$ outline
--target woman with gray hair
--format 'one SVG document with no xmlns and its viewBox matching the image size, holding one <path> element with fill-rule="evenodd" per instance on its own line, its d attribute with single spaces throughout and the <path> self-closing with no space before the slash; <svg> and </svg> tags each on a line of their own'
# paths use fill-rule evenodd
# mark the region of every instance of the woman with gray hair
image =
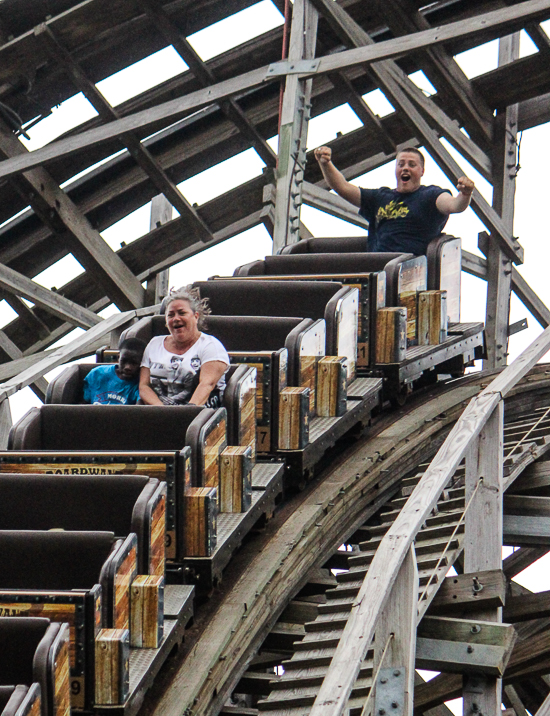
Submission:
<svg viewBox="0 0 550 716">
<path fill-rule="evenodd" d="M 145 349 L 141 366 L 139 387 L 141 400 L 148 405 L 167 405 L 192 404 L 210 407 L 219 407 L 225 386 L 224 375 L 229 366 L 229 358 L 226 350 L 219 340 L 202 332 L 205 317 L 209 311 L 205 300 L 201 300 L 197 290 L 186 287 L 171 292 L 165 301 L 166 325 L 170 335 L 153 337 Z"/>
</svg>

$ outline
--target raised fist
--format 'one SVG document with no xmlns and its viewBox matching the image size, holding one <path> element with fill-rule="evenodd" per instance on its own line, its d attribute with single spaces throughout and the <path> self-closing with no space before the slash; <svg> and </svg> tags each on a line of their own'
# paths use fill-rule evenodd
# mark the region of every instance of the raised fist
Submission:
<svg viewBox="0 0 550 716">
<path fill-rule="evenodd" d="M 316 159 L 320 165 L 326 165 L 331 162 L 332 152 L 331 148 L 326 146 L 322 146 L 314 149 L 314 155 Z"/>
<path fill-rule="evenodd" d="M 474 182 L 466 176 L 463 176 L 458 179 L 457 186 L 457 190 L 461 193 L 466 196 L 471 196 L 475 186 Z"/>
</svg>

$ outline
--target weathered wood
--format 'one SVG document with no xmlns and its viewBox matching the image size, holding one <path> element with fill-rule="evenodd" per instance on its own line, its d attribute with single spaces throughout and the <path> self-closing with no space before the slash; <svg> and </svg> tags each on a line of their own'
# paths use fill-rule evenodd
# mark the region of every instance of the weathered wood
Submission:
<svg viewBox="0 0 550 716">
<path fill-rule="evenodd" d="M 503 620 L 511 622 L 516 622 L 535 619 L 541 619 L 550 616 L 550 591 L 546 591 L 533 594 L 524 594 L 516 597 L 512 596 L 507 598 L 503 613 Z"/>
<path fill-rule="evenodd" d="M 412 544 L 409 553 L 402 565 L 377 626 L 374 655 L 373 669 L 374 673 L 380 665 L 384 668 L 405 668 L 405 702 L 403 706 L 403 716 L 412 716 L 413 708 L 416 640 L 417 598 L 419 582 L 414 549 Z M 383 659 L 383 653 L 387 643 L 387 651 Z"/>
<path fill-rule="evenodd" d="M 133 158 L 148 175 L 157 188 L 171 203 L 185 219 L 187 224 L 187 230 L 193 233 L 202 241 L 211 240 L 211 233 L 203 220 L 195 209 L 188 202 L 157 161 L 148 150 L 133 133 L 127 133 L 120 138 Z M 121 118 L 119 112 L 109 104 L 102 94 L 61 44 L 51 29 L 45 23 L 35 28 L 35 35 L 45 43 L 48 52 L 55 60 L 70 76 L 79 90 L 83 93 L 104 121 L 112 121 Z"/>
<path fill-rule="evenodd" d="M 312 83 L 312 79 L 302 79 L 293 73 L 286 76 L 279 126 L 278 159 L 276 173 L 276 193 L 273 235 L 273 255 L 283 247 L 299 240 L 300 218 L 302 199 L 302 187 L 305 170 L 307 138 Z M 293 7 L 288 56 L 288 63 L 314 58 L 315 53 L 318 14 L 310 0 L 296 0 Z"/>
<path fill-rule="evenodd" d="M 502 400 L 492 413 L 477 439 L 473 441 L 466 455 L 465 488 L 465 503 L 468 507 L 465 516 L 464 555 L 464 574 L 501 568 L 503 531 L 502 522 L 503 479 L 503 426 L 504 406 Z M 487 677 L 482 681 L 478 679 L 479 674 L 472 670 L 471 675 L 465 676 L 463 688 L 464 712 L 468 713 L 476 705 L 485 713 L 498 713 L 502 699 L 502 683 L 498 677 L 503 674 L 483 672 Z M 499 608 L 481 609 L 476 614 L 478 618 L 496 622 L 502 622 L 502 614 Z"/>
<path fill-rule="evenodd" d="M 0 286 L 3 290 L 25 298 L 56 316 L 74 325 L 88 328 L 102 322 L 102 319 L 91 311 L 56 293 L 45 288 L 23 275 L 4 265 L 0 265 Z"/>
<path fill-rule="evenodd" d="M 225 448 L 220 457 L 220 502 L 219 506 L 220 512 L 238 513 L 246 511 L 251 506 L 251 471 L 253 466 L 252 455 L 252 448 L 248 446 L 230 446 Z"/>
<path fill-rule="evenodd" d="M 161 3 L 157 0 L 139 0 L 139 4 L 164 37 L 174 48 L 186 63 L 203 86 L 209 86 L 216 83 L 217 79 L 213 71 L 200 57 L 186 38 L 173 23 Z M 219 105 L 224 113 L 250 142 L 266 165 L 274 167 L 276 163 L 276 155 L 266 141 L 252 124 L 248 120 L 245 114 L 236 101 L 231 98 Z"/>
<path fill-rule="evenodd" d="M 302 201 L 326 213 L 366 229 L 368 228 L 368 222 L 361 216 L 357 213 L 357 208 L 337 195 L 320 188 L 314 184 L 304 181 L 302 188 Z"/>
<path fill-rule="evenodd" d="M 146 296 L 145 305 L 155 305 L 161 302 L 164 297 L 169 293 L 169 270 L 163 270 L 158 273 L 147 281 L 146 288 Z M 151 203 L 150 226 L 150 232 L 172 220 L 173 207 L 166 197 L 162 194 L 153 197 Z"/>
<path fill-rule="evenodd" d="M 184 498 L 185 512 L 184 555 L 190 557 L 211 557 L 216 545 L 217 515 L 217 487 L 201 487 L 199 488 L 187 488 Z"/>
<path fill-rule="evenodd" d="M 12 360 L 20 358 L 24 355 L 22 352 L 9 338 L 4 331 L 0 330 L 0 347 Z M 31 388 L 36 395 L 44 402 L 48 386 L 47 380 L 43 377 L 31 384 Z"/>
<path fill-rule="evenodd" d="M 376 364 L 397 363 L 404 361 L 407 344 L 407 309 L 403 307 L 397 307 L 395 308 L 382 308 L 377 311 L 376 330 L 376 359 Z"/>
<path fill-rule="evenodd" d="M 160 123 L 167 124 L 188 112 L 256 87 L 270 80 L 266 76 L 268 68 L 264 67 L 244 74 L 237 79 L 223 81 L 207 89 L 199 90 L 184 97 L 164 103 L 151 110 L 145 110 L 95 129 L 84 132 L 77 136 L 55 142 L 24 157 L 18 157 L 0 162 L 0 179 L 73 153 L 87 147 L 118 137 L 129 130 L 152 128 Z M 399 56 L 409 51 L 415 51 L 461 37 L 472 38 L 479 34 L 487 36 L 514 31 L 517 27 L 530 22 L 546 19 L 550 5 L 549 0 L 528 0 L 512 7 L 483 14 L 471 19 L 448 24 L 443 27 L 413 34 L 407 37 L 378 43 L 374 46 L 351 50 L 322 59 L 317 69 L 303 74 L 303 78 L 336 70 Z"/>
<path fill-rule="evenodd" d="M 486 317 L 486 328 L 487 356 L 483 364 L 484 369 L 494 370 L 506 364 L 508 349 L 508 330 L 510 307 L 510 295 L 512 283 L 511 261 L 493 241 L 489 240 L 486 249 L 488 277 Z M 495 138 L 493 156 L 494 171 L 493 186 L 493 205 L 509 231 L 513 232 L 514 204 L 516 174 L 518 106 L 516 103 L 497 113 L 495 120 Z M 508 64 L 519 58 L 519 33 L 499 40 L 499 66 Z"/>
<path fill-rule="evenodd" d="M 318 361 L 317 368 L 316 409 L 318 417 L 335 417 L 343 415 L 346 410 L 347 389 L 346 386 L 346 358 L 333 356 L 325 356 Z"/>
<path fill-rule="evenodd" d="M 546 545 L 550 546 L 550 517 L 546 516 L 504 515 L 503 524 L 504 536 L 504 544 L 516 546 L 535 545 Z"/>
<path fill-rule="evenodd" d="M 118 255 L 112 250 L 78 207 L 60 187 L 44 168 L 38 167 L 16 179 L 26 199 L 44 222 L 56 233 L 63 233 L 75 256 L 83 266 L 91 272 L 104 287 L 106 292 L 122 310 L 136 308 L 143 304 L 143 288 L 137 279 Z M 0 126 L 0 156 L 9 157 L 27 156 L 30 154 L 2 122 Z"/>
<path fill-rule="evenodd" d="M 278 449 L 283 450 L 299 450 L 305 448 L 309 441 L 310 389 L 306 388 L 286 387 L 281 391 L 279 399 L 279 416 Z"/>
<path fill-rule="evenodd" d="M 476 609 L 496 608 L 505 604 L 507 581 L 502 571 L 498 569 L 485 571 L 481 570 L 476 573 L 463 574 L 447 577 L 441 585 L 430 607 L 430 614 L 448 613 Z"/>
</svg>

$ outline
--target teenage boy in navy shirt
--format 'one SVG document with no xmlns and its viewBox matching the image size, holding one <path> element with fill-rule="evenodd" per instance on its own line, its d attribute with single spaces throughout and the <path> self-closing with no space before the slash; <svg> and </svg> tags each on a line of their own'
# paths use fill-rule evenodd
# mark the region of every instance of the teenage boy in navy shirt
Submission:
<svg viewBox="0 0 550 716">
<path fill-rule="evenodd" d="M 414 147 L 406 147 L 397 153 L 395 171 L 397 186 L 395 190 L 385 186 L 378 189 L 362 189 L 348 182 L 331 161 L 331 148 L 325 146 L 315 149 L 314 153 L 326 181 L 333 190 L 345 199 L 359 208 L 359 213 L 369 221 L 369 251 L 384 252 L 405 252 L 417 255 L 425 254 L 429 242 L 441 233 L 450 214 L 463 212 L 469 205 L 475 182 L 463 175 L 457 182 L 458 195 L 454 196 L 447 190 L 440 187 L 422 185 L 421 180 L 424 173 L 424 155 Z"/>
<path fill-rule="evenodd" d="M 139 397 L 139 371 L 146 343 L 136 338 L 130 338 L 123 341 L 120 345 L 119 360 L 117 364 L 101 366 L 92 369 L 84 379 L 83 392 L 84 402 L 93 404 L 112 405 L 135 405 Z"/>
</svg>

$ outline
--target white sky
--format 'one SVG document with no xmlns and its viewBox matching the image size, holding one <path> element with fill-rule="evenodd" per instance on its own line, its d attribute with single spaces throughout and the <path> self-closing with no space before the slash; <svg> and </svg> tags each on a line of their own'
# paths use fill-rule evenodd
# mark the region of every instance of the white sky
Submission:
<svg viewBox="0 0 550 716">
<path fill-rule="evenodd" d="M 550 264 L 550 246 L 549 225 L 544 208 L 548 199 L 545 189 L 550 139 L 550 128 L 547 124 L 523 133 L 516 196 L 515 233 L 525 250 L 525 265 L 518 269 L 546 304 L 550 304 L 550 282 L 547 278 L 547 268 Z M 271 240 L 263 226 L 257 226 L 170 269 L 170 285 L 176 286 L 203 279 L 215 274 L 231 275 L 236 266 L 271 253 Z M 206 60 L 281 24 L 284 19 L 270 0 L 264 0 L 253 6 L 188 38 L 201 57 Z M 114 106 L 186 70 L 186 65 L 172 47 L 168 47 L 99 83 L 98 88 Z M 254 150 L 250 149 L 180 184 L 180 189 L 190 202 L 201 204 L 260 174 L 264 164 Z M 30 129 L 31 141 L 22 140 L 29 149 L 36 149 L 73 127 L 94 116 L 96 112 L 80 93 L 53 110 L 51 115 Z M 347 103 L 311 120 L 309 128 L 308 149 L 334 139 L 338 131 L 345 134 L 362 125 Z M 149 203 L 102 233 L 109 245 L 118 250 L 121 241 L 129 243 L 149 231 Z M 334 236 L 357 235 L 365 232 L 304 205 L 301 218 L 314 236 Z M 463 297 L 462 321 L 484 321 L 486 283 L 463 273 L 462 284 Z M 493 42 L 456 57 L 468 78 L 496 68 L 498 43 Z M 463 214 L 451 216 L 445 231 L 462 237 L 464 249 L 477 253 L 477 234 L 485 228 L 470 209 Z M 510 341 L 510 360 L 518 355 L 542 330 L 518 300 L 512 297 L 511 322 L 528 317 L 529 329 L 512 337 Z M 61 286 L 83 270 L 73 256 L 69 256 L 35 278 L 46 287 Z M 517 580 L 534 591 L 550 588 L 550 558 L 525 571 Z M 361 186 L 394 185 L 393 163 L 354 181 Z M 33 405 L 41 404 L 28 387 L 11 399 L 13 417 L 16 421 Z M 451 150 L 466 174 L 472 177 L 487 200 L 491 202 L 491 187 L 455 151 Z M 428 155 L 424 183 L 453 188 Z M 374 111 L 382 116 L 393 110 L 381 92 L 377 90 L 364 97 Z M 13 312 L 3 300 L 0 304 L 0 327 L 14 318 Z M 526 34 L 522 32 L 521 51 L 523 57 L 537 50 Z M 420 71 L 413 78 L 427 94 L 434 90 Z M 117 309 L 110 307 L 101 315 L 108 315 Z M 542 24 L 547 33 L 550 29 L 550 21 Z M 276 137 L 271 143 L 276 148 Z"/>
</svg>

